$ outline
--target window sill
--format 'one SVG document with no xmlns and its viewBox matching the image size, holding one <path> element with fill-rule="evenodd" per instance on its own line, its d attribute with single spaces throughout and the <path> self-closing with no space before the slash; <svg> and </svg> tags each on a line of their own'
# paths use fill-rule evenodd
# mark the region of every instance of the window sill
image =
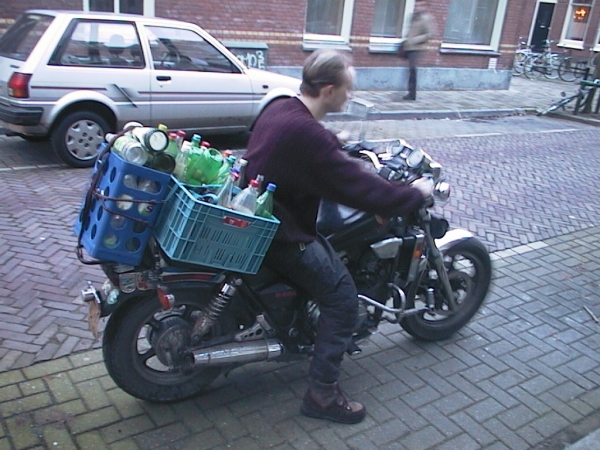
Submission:
<svg viewBox="0 0 600 450">
<path fill-rule="evenodd" d="M 319 41 L 321 42 L 311 41 L 303 41 L 302 46 L 302 50 L 307 51 L 312 51 L 322 49 L 331 49 L 347 51 L 352 51 L 352 49 L 347 43 Z"/>
<path fill-rule="evenodd" d="M 502 56 L 500 52 L 493 50 L 483 50 L 464 48 L 448 48 L 440 47 L 440 54 L 458 54 L 471 55 L 492 56 L 497 57 Z"/>
</svg>

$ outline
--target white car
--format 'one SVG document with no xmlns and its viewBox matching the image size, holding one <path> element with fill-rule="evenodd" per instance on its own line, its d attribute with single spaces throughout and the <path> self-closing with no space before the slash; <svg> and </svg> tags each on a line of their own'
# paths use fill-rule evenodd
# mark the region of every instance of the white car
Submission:
<svg viewBox="0 0 600 450">
<path fill-rule="evenodd" d="M 217 40 L 196 25 L 178 21 L 134 15 L 71 11 L 30 10 L 19 17 L 0 39 L 0 125 L 28 140 L 50 139 L 53 148 L 62 160 L 73 167 L 88 167 L 92 165 L 106 133 L 118 130 L 128 121 L 136 121 L 152 127 L 162 123 L 170 129 L 204 134 L 222 134 L 248 131 L 263 108 L 277 98 L 298 95 L 300 83 L 298 79 L 262 70 L 248 68 Z"/>
</svg>

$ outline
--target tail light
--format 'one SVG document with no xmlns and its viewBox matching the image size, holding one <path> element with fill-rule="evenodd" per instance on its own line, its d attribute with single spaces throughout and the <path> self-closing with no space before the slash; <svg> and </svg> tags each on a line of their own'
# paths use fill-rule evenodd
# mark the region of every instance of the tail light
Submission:
<svg viewBox="0 0 600 450">
<path fill-rule="evenodd" d="M 15 72 L 12 75 L 7 85 L 8 89 L 8 93 L 10 97 L 17 98 L 29 98 L 29 82 L 32 75 Z"/>
</svg>

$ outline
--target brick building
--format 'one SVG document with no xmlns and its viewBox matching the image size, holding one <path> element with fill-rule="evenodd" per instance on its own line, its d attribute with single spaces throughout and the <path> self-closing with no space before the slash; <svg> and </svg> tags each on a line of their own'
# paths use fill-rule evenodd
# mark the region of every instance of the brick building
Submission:
<svg viewBox="0 0 600 450">
<path fill-rule="evenodd" d="M 409 21 L 415 0 L 194 0 L 21 0 L 17 2 L 0 2 L 0 32 L 20 13 L 29 8 L 45 8 L 126 12 L 179 19 L 197 23 L 225 43 L 248 64 L 298 76 L 302 63 L 311 50 L 326 47 L 351 51 L 358 75 L 357 88 L 393 89 L 406 86 L 407 62 L 396 57 L 396 48 L 407 32 Z M 436 33 L 422 59 L 419 80 L 421 89 L 507 88 L 510 82 L 513 54 L 520 36 L 535 44 L 546 38 L 556 40 L 555 48 L 565 48 L 577 55 L 588 55 L 591 47 L 600 52 L 600 0 L 429 0 L 430 12 L 434 18 Z"/>
</svg>

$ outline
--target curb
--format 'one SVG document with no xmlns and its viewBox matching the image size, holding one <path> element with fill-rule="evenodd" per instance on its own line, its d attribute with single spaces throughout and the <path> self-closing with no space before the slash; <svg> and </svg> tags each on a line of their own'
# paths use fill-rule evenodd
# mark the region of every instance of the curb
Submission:
<svg viewBox="0 0 600 450">
<path fill-rule="evenodd" d="M 370 113 L 365 117 L 361 117 L 346 113 L 330 113 L 322 119 L 326 122 L 331 121 L 381 120 L 403 120 L 426 119 L 457 119 L 474 118 L 497 117 L 503 117 L 519 115 L 536 114 L 536 108 L 512 108 L 510 109 L 485 109 L 463 110 L 437 110 L 379 111 Z"/>
</svg>

